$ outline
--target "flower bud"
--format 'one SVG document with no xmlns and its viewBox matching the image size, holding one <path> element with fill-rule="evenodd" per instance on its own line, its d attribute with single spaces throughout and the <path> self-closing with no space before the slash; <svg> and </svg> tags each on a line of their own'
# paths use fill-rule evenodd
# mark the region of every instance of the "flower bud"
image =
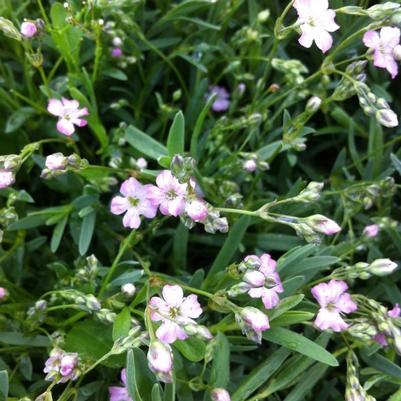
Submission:
<svg viewBox="0 0 401 401">
<path fill-rule="evenodd" d="M 136 289 L 136 288 L 133 284 L 129 283 L 125 283 L 127 284 L 122 285 L 121 290 L 122 293 L 126 296 L 130 298 L 131 298 L 135 295 Z"/>
<path fill-rule="evenodd" d="M 143 158 L 141 157 L 136 160 L 136 166 L 141 170 L 143 170 L 147 168 L 148 164 L 146 160 Z"/>
<path fill-rule="evenodd" d="M 222 388 L 216 388 L 211 391 L 211 399 L 214 401 L 231 401 L 230 395 L 227 390 L 226 390 Z"/>
<path fill-rule="evenodd" d="M 240 313 L 236 313 L 235 316 L 237 323 L 240 327 L 243 333 L 248 338 L 258 343 L 261 343 L 262 332 L 270 328 L 269 321 L 268 317 L 262 312 L 258 309 L 253 307 L 246 307 L 242 308 Z"/>
<path fill-rule="evenodd" d="M 365 227 L 362 234 L 369 238 L 372 238 L 377 236 L 380 230 L 378 225 L 377 224 L 373 224 Z"/>
<path fill-rule="evenodd" d="M 148 361 L 150 370 L 156 375 L 159 380 L 165 383 L 172 383 L 173 379 L 172 376 L 173 360 L 173 356 L 171 348 L 168 344 L 155 340 L 150 343 L 149 350 L 147 356 Z"/>
<path fill-rule="evenodd" d="M 116 36 L 116 37 L 113 38 L 112 41 L 113 46 L 117 47 L 121 47 L 123 43 L 122 39 L 121 38 Z"/>
<path fill-rule="evenodd" d="M 8 293 L 7 289 L 6 289 L 2 287 L 0 287 L 0 300 L 4 300 L 7 299 L 8 295 Z"/>
<path fill-rule="evenodd" d="M 111 56 L 115 58 L 121 58 L 123 54 L 122 49 L 118 47 L 116 47 L 111 50 Z"/>
<path fill-rule="evenodd" d="M 379 4 L 372 6 L 371 7 L 367 9 L 367 13 L 370 18 L 374 20 L 381 20 L 387 18 L 391 16 L 400 8 L 400 4 L 393 2 L 386 2 L 383 4 Z"/>
<path fill-rule="evenodd" d="M 15 180 L 15 176 L 13 172 L 11 171 L 4 170 L 0 170 L 0 189 L 6 188 L 14 184 Z"/>
<path fill-rule="evenodd" d="M 262 272 L 254 270 L 255 271 L 249 271 L 245 273 L 243 277 L 243 281 L 250 284 L 255 287 L 260 287 L 264 285 L 265 283 L 265 276 Z"/>
<path fill-rule="evenodd" d="M 188 215 L 193 221 L 197 222 L 205 220 L 209 214 L 206 202 L 200 199 L 192 199 L 194 200 L 189 200 L 187 201 L 185 206 L 185 210 Z"/>
<path fill-rule="evenodd" d="M 32 21 L 24 21 L 21 25 L 20 31 L 21 33 L 24 37 L 29 39 L 36 35 L 38 31 L 37 28 L 36 24 Z"/>
<path fill-rule="evenodd" d="M 246 160 L 243 165 L 244 170 L 249 171 L 247 172 L 252 172 L 256 171 L 257 167 L 257 164 L 255 159 L 248 159 L 250 160 Z"/>
<path fill-rule="evenodd" d="M 323 183 L 315 182 L 310 182 L 304 190 L 300 192 L 300 194 L 295 198 L 298 200 L 306 202 L 313 202 L 319 200 L 321 191 L 323 189 L 324 185 Z"/>
<path fill-rule="evenodd" d="M 369 272 L 377 276 L 385 276 L 390 274 L 397 268 L 397 264 L 387 258 L 383 259 L 377 259 L 371 263 L 368 267 Z"/>
<path fill-rule="evenodd" d="M 304 220 L 308 226 L 312 228 L 315 231 L 327 235 L 332 235 L 337 233 L 341 231 L 341 227 L 334 221 L 322 215 L 316 214 L 318 215 L 313 215 L 306 218 Z"/>
<path fill-rule="evenodd" d="M 392 128 L 398 126 L 398 118 L 396 114 L 390 109 L 385 108 L 387 109 L 381 109 L 376 112 L 376 119 L 377 119 L 379 123 L 386 127 Z"/>
<path fill-rule="evenodd" d="M 313 113 L 315 113 L 320 107 L 322 103 L 322 99 L 316 96 L 312 96 L 308 101 L 306 105 L 306 111 Z"/>
<path fill-rule="evenodd" d="M 50 155 L 46 157 L 45 166 L 50 170 L 64 170 L 66 167 L 68 162 L 67 158 L 61 153 L 59 152 Z"/>
</svg>

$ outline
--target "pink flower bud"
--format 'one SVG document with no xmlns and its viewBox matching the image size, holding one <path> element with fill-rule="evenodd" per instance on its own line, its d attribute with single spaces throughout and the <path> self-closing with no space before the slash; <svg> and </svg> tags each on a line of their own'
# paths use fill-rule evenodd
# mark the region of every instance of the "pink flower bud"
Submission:
<svg viewBox="0 0 401 401">
<path fill-rule="evenodd" d="M 269 321 L 267 315 L 266 315 L 258 309 L 251 307 L 246 307 L 242 309 L 241 315 L 245 322 L 251 326 L 253 330 L 258 331 L 264 331 L 270 328 Z"/>
<path fill-rule="evenodd" d="M 206 203 L 202 200 L 198 199 L 194 199 L 186 202 L 185 209 L 186 212 L 191 219 L 196 222 L 203 221 L 208 215 L 208 209 Z"/>
<path fill-rule="evenodd" d="M 262 272 L 258 271 L 249 271 L 245 273 L 243 277 L 243 281 L 255 287 L 260 287 L 264 285 L 265 283 L 265 276 Z"/>
<path fill-rule="evenodd" d="M 20 31 L 23 36 L 27 38 L 31 38 L 36 35 L 37 31 L 37 28 L 34 22 L 30 21 L 26 21 L 21 24 Z"/>
<path fill-rule="evenodd" d="M 230 395 L 227 390 L 226 390 L 222 388 L 216 388 L 212 390 L 211 395 L 211 399 L 214 401 L 231 401 Z"/>
<path fill-rule="evenodd" d="M 70 354 L 66 354 L 61 358 L 60 365 L 60 372 L 62 376 L 69 376 L 72 374 L 78 363 L 78 358 L 77 354 L 73 353 L 68 353 Z"/>
<path fill-rule="evenodd" d="M 309 227 L 311 227 L 315 232 L 320 233 L 327 235 L 331 235 L 335 234 L 340 231 L 341 231 L 341 227 L 334 221 L 322 215 L 316 214 L 318 215 L 313 215 L 306 218 L 305 217 L 305 221 Z"/>
<path fill-rule="evenodd" d="M 117 58 L 118 58 L 122 57 L 123 53 L 121 48 L 117 47 L 116 47 L 112 49 L 111 53 L 112 57 Z"/>
<path fill-rule="evenodd" d="M 46 157 L 45 166 L 50 170 L 64 170 L 66 167 L 68 162 L 67 159 L 62 153 L 58 152 L 53 154 Z"/>
<path fill-rule="evenodd" d="M 15 176 L 13 172 L 11 171 L 4 170 L 0 170 L 0 189 L 6 188 L 13 184 L 15 181 Z"/>
<path fill-rule="evenodd" d="M 255 160 L 253 159 L 249 159 L 251 160 L 246 160 L 243 165 L 243 167 L 246 171 L 251 172 L 252 172 L 256 171 L 257 167 L 257 164 Z"/>
<path fill-rule="evenodd" d="M 373 224 L 365 227 L 362 234 L 369 238 L 372 238 L 377 236 L 379 232 L 379 227 L 377 224 Z"/>
<path fill-rule="evenodd" d="M 143 158 L 141 157 L 137 159 L 136 162 L 137 167 L 141 170 L 146 169 L 148 164 L 146 160 Z"/>
<path fill-rule="evenodd" d="M 165 383 L 171 383 L 172 379 L 173 357 L 171 347 L 167 344 L 157 340 L 151 342 L 147 356 L 149 367 L 152 371 L 159 379 L 161 381 Z"/>
<path fill-rule="evenodd" d="M 393 318 L 397 318 L 401 316 L 401 309 L 398 303 L 397 303 L 392 309 L 388 311 L 388 316 L 392 317 Z"/>
</svg>

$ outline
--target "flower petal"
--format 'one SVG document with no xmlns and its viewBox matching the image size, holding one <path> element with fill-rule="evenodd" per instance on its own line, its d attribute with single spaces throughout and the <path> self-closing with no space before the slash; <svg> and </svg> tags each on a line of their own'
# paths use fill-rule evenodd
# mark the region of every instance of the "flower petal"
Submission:
<svg viewBox="0 0 401 401">
<path fill-rule="evenodd" d="M 185 297 L 179 309 L 181 315 L 185 317 L 193 318 L 197 318 L 198 317 L 202 314 L 202 310 L 201 306 L 198 301 L 197 296 L 193 294 L 189 295 L 190 296 Z"/>
<path fill-rule="evenodd" d="M 47 110 L 48 112 L 56 116 L 62 116 L 64 112 L 64 107 L 62 103 L 59 99 L 51 98 L 48 103 Z"/>
<path fill-rule="evenodd" d="M 74 125 L 73 125 L 71 121 L 62 118 L 58 121 L 56 126 L 58 131 L 63 134 L 67 136 L 71 136 L 75 131 Z"/>
<path fill-rule="evenodd" d="M 129 207 L 129 203 L 128 199 L 120 196 L 117 196 L 112 199 L 110 209 L 112 214 L 119 215 L 123 213 L 126 212 Z"/>
<path fill-rule="evenodd" d="M 132 208 L 127 211 L 123 218 L 123 226 L 126 227 L 133 229 L 137 229 L 140 226 L 141 222 L 139 215 L 136 209 Z"/>
<path fill-rule="evenodd" d="M 163 288 L 162 293 L 163 297 L 167 304 L 173 307 L 177 307 L 181 305 L 183 301 L 183 291 L 181 287 L 177 285 L 165 285 Z"/>
</svg>

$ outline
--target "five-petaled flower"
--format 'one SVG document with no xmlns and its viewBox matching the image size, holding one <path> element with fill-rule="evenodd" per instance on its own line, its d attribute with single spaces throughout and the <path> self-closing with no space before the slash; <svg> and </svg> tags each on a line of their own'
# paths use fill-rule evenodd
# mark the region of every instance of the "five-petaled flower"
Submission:
<svg viewBox="0 0 401 401">
<path fill-rule="evenodd" d="M 60 118 L 57 123 L 57 130 L 61 133 L 67 136 L 71 136 L 75 131 L 75 126 L 82 127 L 87 125 L 87 121 L 81 118 L 84 116 L 89 115 L 88 111 L 86 107 L 79 108 L 79 102 L 76 100 L 70 100 L 65 98 L 59 99 L 52 98 L 49 101 L 47 109 L 49 113 L 50 113 Z"/>
<path fill-rule="evenodd" d="M 195 319 L 201 315 L 202 310 L 196 295 L 192 294 L 186 297 L 183 296 L 183 291 L 181 287 L 177 285 L 164 285 L 162 292 L 162 297 L 152 297 L 149 302 L 151 310 L 151 319 L 154 321 L 162 321 L 161 325 L 156 331 L 156 335 L 159 340 L 169 344 L 174 342 L 178 339 L 183 340 L 189 337 L 184 328 L 185 325 L 192 325 L 196 324 Z"/>
<path fill-rule="evenodd" d="M 373 63 L 376 67 L 385 68 L 390 73 L 392 78 L 395 78 L 398 73 L 398 66 L 394 56 L 394 51 L 400 43 L 400 29 L 395 27 L 382 27 L 379 34 L 377 31 L 369 31 L 364 34 L 363 41 L 366 46 L 374 50 L 373 59 L 374 57 Z"/>
<path fill-rule="evenodd" d="M 155 207 L 160 207 L 160 212 L 164 215 L 170 215 L 176 217 L 182 214 L 185 210 L 187 189 L 187 184 L 181 184 L 176 177 L 174 177 L 170 170 L 165 170 L 160 173 L 156 179 L 157 186 L 152 185 L 148 187 L 147 196 Z"/>
<path fill-rule="evenodd" d="M 342 318 L 341 313 L 348 314 L 357 310 L 357 304 L 352 299 L 350 294 L 346 292 L 349 286 L 343 281 L 331 280 L 327 283 L 321 283 L 313 287 L 311 291 L 312 295 L 318 302 L 320 306 L 318 314 L 314 323 L 316 327 L 322 330 L 330 329 L 336 332 L 344 331 L 349 325 Z"/>
<path fill-rule="evenodd" d="M 110 209 L 113 214 L 119 215 L 125 213 L 123 220 L 124 227 L 135 229 L 139 227 L 141 223 L 140 216 L 142 215 L 147 218 L 154 218 L 157 212 L 157 208 L 153 204 L 147 197 L 147 193 L 151 185 L 143 185 L 134 178 L 132 177 L 123 182 L 120 188 L 120 193 L 124 196 L 117 196 L 112 199 Z"/>
<path fill-rule="evenodd" d="M 216 94 L 216 97 L 211 107 L 213 111 L 218 112 L 222 112 L 227 111 L 230 105 L 230 95 L 227 90 L 223 87 L 219 86 L 211 86 L 208 91 L 206 96 L 208 99 L 211 95 Z"/>
<path fill-rule="evenodd" d="M 332 37 L 329 32 L 334 32 L 340 28 L 335 22 L 335 11 L 327 8 L 329 7 L 328 0 L 295 0 L 293 6 L 296 10 L 298 15 L 297 23 L 300 27 L 302 34 L 298 41 L 303 47 L 310 48 L 314 40 L 319 49 L 324 53 L 328 51 L 332 47 L 333 41 Z"/>
</svg>

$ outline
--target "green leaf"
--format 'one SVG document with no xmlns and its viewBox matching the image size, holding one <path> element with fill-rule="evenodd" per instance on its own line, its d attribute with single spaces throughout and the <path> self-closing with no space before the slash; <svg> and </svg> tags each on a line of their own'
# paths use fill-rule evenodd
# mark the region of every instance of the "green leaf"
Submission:
<svg viewBox="0 0 401 401">
<path fill-rule="evenodd" d="M 140 152 L 149 157 L 157 161 L 159 157 L 166 156 L 168 155 L 167 149 L 161 144 L 155 140 L 145 133 L 133 126 L 129 126 L 126 130 L 125 134 L 125 138 L 131 146 Z"/>
<path fill-rule="evenodd" d="M 5 128 L 4 132 L 7 134 L 11 133 L 17 130 L 22 126 L 23 126 L 25 122 L 37 113 L 36 110 L 30 107 L 21 107 L 16 111 L 7 119 Z"/>
<path fill-rule="evenodd" d="M 391 161 L 393 165 L 399 174 L 401 175 L 401 162 L 395 154 L 391 153 L 390 155 Z"/>
<path fill-rule="evenodd" d="M 291 353 L 287 348 L 281 347 L 260 364 L 248 374 L 244 378 L 240 383 L 237 389 L 232 395 L 232 401 L 243 401 L 245 400 L 260 387 L 276 372 Z"/>
<path fill-rule="evenodd" d="M 214 288 L 216 279 L 215 275 L 225 269 L 229 264 L 244 236 L 249 225 L 251 220 L 249 216 L 242 216 L 235 224 L 230 230 L 226 240 L 223 246 L 212 265 L 206 278 L 203 284 L 204 288 Z"/>
<path fill-rule="evenodd" d="M 338 362 L 334 356 L 326 350 L 314 342 L 303 336 L 290 330 L 279 327 L 275 327 L 263 333 L 263 338 L 268 341 L 278 344 L 287 348 L 305 355 L 313 359 L 328 365 L 331 366 L 338 366 Z"/>
<path fill-rule="evenodd" d="M 209 383 L 212 387 L 217 388 L 226 388 L 230 378 L 230 344 L 227 338 L 223 333 L 219 332 L 215 338 L 212 367 L 211 372 Z"/>
<path fill-rule="evenodd" d="M 152 394 L 151 401 L 162 401 L 163 394 L 162 391 L 160 384 L 156 383 L 153 387 L 152 390 Z"/>
<path fill-rule="evenodd" d="M 119 338 L 127 336 L 131 326 L 131 317 L 130 312 L 128 307 L 125 307 L 117 316 L 114 322 L 112 335 L 113 341 L 115 341 Z"/>
<path fill-rule="evenodd" d="M 311 320 L 314 318 L 315 314 L 311 312 L 303 311 L 288 311 L 271 321 L 271 326 L 273 327 L 284 326 L 288 326 L 301 323 L 307 321 Z"/>
<path fill-rule="evenodd" d="M 310 255 L 313 251 L 317 249 L 316 245 L 312 244 L 309 244 L 304 246 L 294 248 L 279 258 L 277 265 L 277 271 L 285 273 L 286 269 L 293 265 L 297 266 L 303 259 Z"/>
<path fill-rule="evenodd" d="M 68 216 L 65 216 L 63 219 L 58 222 L 54 229 L 51 241 L 50 248 L 54 254 L 57 250 L 59 246 L 68 220 Z"/>
<path fill-rule="evenodd" d="M 9 388 L 8 381 L 8 373 L 6 370 L 2 370 L 1 372 L 0 370 L 0 401 L 6 401 L 8 397 L 8 392 Z"/>
<path fill-rule="evenodd" d="M 198 362 L 203 359 L 205 355 L 206 347 L 204 342 L 198 338 L 194 337 L 191 337 L 183 341 L 179 340 L 174 343 L 174 348 L 176 348 L 184 357 L 193 362 Z"/>
<path fill-rule="evenodd" d="M 175 386 L 175 382 L 173 382 L 173 383 L 165 385 L 164 397 L 164 401 L 175 401 L 176 396 L 175 398 L 176 391 Z"/>
<path fill-rule="evenodd" d="M 79 251 L 80 255 L 84 255 L 87 252 L 91 242 L 94 231 L 96 219 L 96 212 L 92 211 L 84 217 L 82 223 L 80 231 L 79 244 Z"/>
<path fill-rule="evenodd" d="M 50 344 L 48 337 L 41 335 L 32 336 L 32 337 L 24 335 L 23 333 L 17 332 L 10 332 L 4 331 L 0 333 L 0 343 L 11 345 L 20 345 L 34 347 L 48 347 Z"/>
<path fill-rule="evenodd" d="M 184 154 L 185 134 L 185 120 L 182 111 L 178 111 L 174 118 L 173 122 L 170 128 L 167 141 L 167 148 L 169 156 L 173 156 L 177 154 Z"/>
<path fill-rule="evenodd" d="M 360 354 L 362 359 L 365 363 L 381 372 L 386 373 L 386 374 L 396 378 L 401 379 L 401 367 L 395 364 L 380 354 L 376 353 L 369 355 L 369 348 L 361 348 Z"/>
<path fill-rule="evenodd" d="M 279 304 L 277 308 L 273 309 L 272 313 L 270 316 L 270 321 L 272 321 L 282 314 L 293 308 L 297 305 L 304 299 L 304 295 L 302 294 L 298 294 L 300 295 L 295 295 L 281 299 Z"/>
<path fill-rule="evenodd" d="M 127 368 L 126 373 L 128 390 L 132 400 L 139 401 L 151 401 L 152 391 L 154 385 L 153 376 L 149 369 L 146 357 L 143 351 L 137 348 L 135 348 L 128 351 L 127 356 Z"/>
</svg>

